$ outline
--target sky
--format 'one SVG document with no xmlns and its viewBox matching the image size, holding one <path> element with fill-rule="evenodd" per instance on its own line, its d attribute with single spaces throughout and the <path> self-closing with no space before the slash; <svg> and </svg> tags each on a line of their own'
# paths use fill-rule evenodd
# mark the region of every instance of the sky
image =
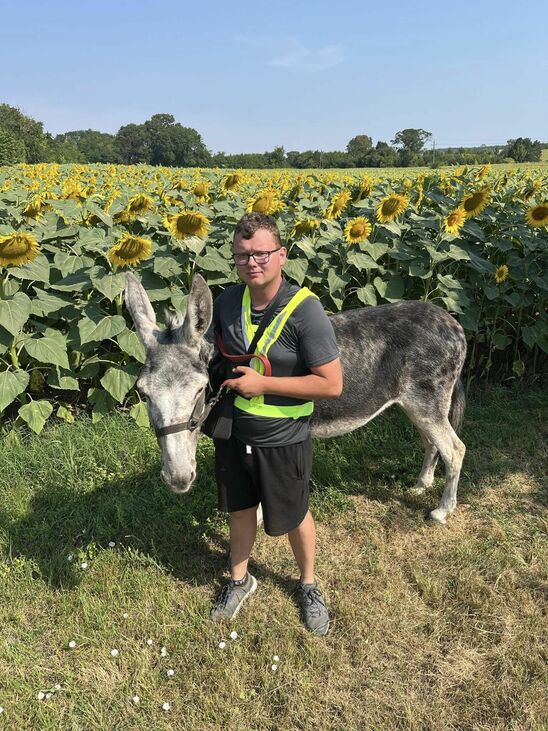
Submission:
<svg viewBox="0 0 548 731">
<path fill-rule="evenodd" d="M 286 150 L 344 150 L 350 138 L 361 133 L 390 143 L 398 130 L 413 127 L 431 131 L 436 147 L 500 144 L 519 136 L 548 141 L 548 3 L 544 0 L 486 0 L 387 2 L 354 1 L 242 0 L 192 0 L 46 0 L 0 0 L 0 103 L 8 103 L 44 124 L 44 129 L 53 134 L 87 128 L 113 133 L 127 123 L 141 123 L 156 113 L 170 113 L 183 125 L 196 129 L 211 152 L 263 152 L 281 144 Z"/>
</svg>

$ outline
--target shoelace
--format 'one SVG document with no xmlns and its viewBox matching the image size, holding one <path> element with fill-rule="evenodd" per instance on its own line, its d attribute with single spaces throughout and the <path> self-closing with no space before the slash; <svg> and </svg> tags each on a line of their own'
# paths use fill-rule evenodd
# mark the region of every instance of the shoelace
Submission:
<svg viewBox="0 0 548 731">
<path fill-rule="evenodd" d="M 313 616 L 320 616 L 322 613 L 322 608 L 325 609 L 325 604 L 318 588 L 305 589 L 303 586 L 299 586 L 298 591 L 303 597 L 305 601 L 307 611 Z"/>
<path fill-rule="evenodd" d="M 223 608 L 225 608 L 232 590 L 243 586 L 243 584 L 234 584 L 233 580 L 230 579 L 223 587 L 217 603 L 217 604 Z"/>
</svg>

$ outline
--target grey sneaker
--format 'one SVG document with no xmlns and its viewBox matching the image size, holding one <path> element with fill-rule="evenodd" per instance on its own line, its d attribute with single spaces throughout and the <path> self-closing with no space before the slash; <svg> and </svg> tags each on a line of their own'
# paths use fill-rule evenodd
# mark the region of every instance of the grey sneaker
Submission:
<svg viewBox="0 0 548 731">
<path fill-rule="evenodd" d="M 236 616 L 245 600 L 254 593 L 257 587 L 257 580 L 248 571 L 245 581 L 240 584 L 230 580 L 225 584 L 211 610 L 210 616 L 212 620 L 217 621 L 232 619 Z"/>
<path fill-rule="evenodd" d="M 309 630 L 314 634 L 323 636 L 327 634 L 329 627 L 329 615 L 322 595 L 318 587 L 316 581 L 312 584 L 305 584 L 299 583 L 297 590 L 297 600 L 301 610 L 301 616 L 304 623 Z"/>
</svg>

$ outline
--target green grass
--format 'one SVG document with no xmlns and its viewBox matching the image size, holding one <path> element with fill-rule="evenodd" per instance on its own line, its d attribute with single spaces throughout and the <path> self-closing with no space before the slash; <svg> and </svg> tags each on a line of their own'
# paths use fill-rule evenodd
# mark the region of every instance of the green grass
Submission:
<svg viewBox="0 0 548 731">
<path fill-rule="evenodd" d="M 11 435 L 4 440 L 0 460 L 0 630 L 0 729 L 120 729 L 261 730 L 288 729 L 413 729 L 452 730 L 543 729 L 548 725 L 546 686 L 546 623 L 541 592 L 547 580 L 545 450 L 546 398 L 540 394 L 497 390 L 477 396 L 467 410 L 463 439 L 468 447 L 461 483 L 459 507 L 444 528 L 426 520 L 442 489 L 441 474 L 429 494 L 416 498 L 405 493 L 418 474 L 422 458 L 419 439 L 405 417 L 394 408 L 364 429 L 336 440 L 316 442 L 312 505 L 318 521 L 318 573 L 333 615 L 333 627 L 327 638 L 312 638 L 301 626 L 291 594 L 296 569 L 285 540 L 259 536 L 251 567 L 261 586 L 234 624 L 239 639 L 228 640 L 229 629 L 210 624 L 209 604 L 227 572 L 227 526 L 216 511 L 211 442 L 200 441 L 198 485 L 190 496 L 172 497 L 159 482 L 159 455 L 154 437 L 119 414 L 94 425 L 84 418 L 73 425 L 50 426 L 40 437 Z M 49 700 L 38 700 L 37 693 L 52 690 L 57 682 L 62 686 Z M 272 655 L 280 656 L 278 672 L 271 672 Z M 222 637 L 228 642 L 225 651 L 217 647 Z M 130 700 L 136 692 L 142 700 L 138 706 Z"/>
</svg>

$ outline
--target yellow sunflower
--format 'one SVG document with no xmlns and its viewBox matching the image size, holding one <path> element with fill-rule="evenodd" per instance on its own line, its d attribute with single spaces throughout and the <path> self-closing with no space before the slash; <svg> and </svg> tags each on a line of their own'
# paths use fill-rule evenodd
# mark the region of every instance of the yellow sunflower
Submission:
<svg viewBox="0 0 548 731">
<path fill-rule="evenodd" d="M 366 239 L 370 236 L 372 230 L 372 226 L 369 220 L 365 217 L 357 217 L 350 220 L 346 225 L 344 231 L 344 238 L 349 244 L 358 243 Z"/>
<path fill-rule="evenodd" d="M 107 256 L 111 263 L 121 266 L 126 266 L 136 264 L 145 259 L 150 258 L 152 247 L 151 241 L 147 239 L 126 234 L 114 245 L 107 251 Z"/>
<path fill-rule="evenodd" d="M 195 196 L 198 203 L 207 202 L 209 194 L 210 182 L 203 181 L 195 184 L 193 187 L 192 191 Z"/>
<path fill-rule="evenodd" d="M 339 218 L 351 199 L 351 192 L 344 190 L 333 198 L 330 204 L 324 213 L 324 217 L 330 220 L 333 220 Z"/>
<path fill-rule="evenodd" d="M 470 218 L 478 214 L 488 205 L 491 196 L 491 192 L 489 188 L 484 188 L 476 191 L 463 199 L 460 205 L 463 209 L 467 218 Z"/>
<path fill-rule="evenodd" d="M 195 236 L 201 238 L 205 238 L 207 234 L 210 223 L 209 219 L 204 214 L 186 209 L 177 214 L 165 216 L 164 223 L 167 229 L 171 232 L 173 236 L 180 240 L 183 240 L 188 237 Z"/>
<path fill-rule="evenodd" d="M 548 226 L 548 202 L 541 203 L 542 204 L 528 208 L 525 215 L 528 224 L 533 227 L 539 227 Z"/>
<path fill-rule="evenodd" d="M 460 230 L 464 224 L 466 220 L 466 215 L 463 209 L 460 207 L 451 212 L 444 220 L 444 229 L 446 233 L 458 234 Z"/>
<path fill-rule="evenodd" d="M 311 233 L 315 230 L 319 228 L 320 224 L 319 220 L 315 218 L 307 218 L 296 221 L 292 229 L 291 236 L 293 238 L 298 238 L 304 235 L 307 235 Z"/>
<path fill-rule="evenodd" d="M 242 181 L 242 175 L 236 173 L 232 173 L 225 177 L 222 182 L 221 187 L 224 192 L 235 190 L 239 187 Z"/>
<path fill-rule="evenodd" d="M 373 189 L 374 185 L 374 181 L 370 176 L 365 176 L 362 180 L 354 195 L 354 200 L 357 201 L 362 200 L 370 195 Z"/>
<path fill-rule="evenodd" d="M 28 218 L 37 218 L 41 215 L 43 211 L 47 206 L 45 203 L 45 197 L 39 194 L 32 197 L 23 210 L 23 215 Z"/>
<path fill-rule="evenodd" d="M 137 194 L 130 199 L 126 208 L 126 213 L 129 218 L 134 218 L 137 216 L 141 216 L 154 209 L 154 202 L 152 198 L 144 194 Z"/>
<path fill-rule="evenodd" d="M 255 197 L 248 199 L 246 209 L 247 212 L 257 212 L 269 215 L 271 215 L 282 209 L 284 204 L 282 202 L 279 198 L 277 192 L 271 189 L 263 189 L 256 194 Z"/>
<path fill-rule="evenodd" d="M 32 234 L 23 232 L 19 233 L 14 232 L 8 235 L 0 236 L 0 266 L 18 266 L 34 260 L 38 255 L 40 251 L 38 243 Z"/>
<path fill-rule="evenodd" d="M 505 264 L 500 266 L 496 269 L 495 276 L 495 280 L 497 284 L 503 283 L 509 276 L 509 267 Z"/>
<path fill-rule="evenodd" d="M 376 215 L 379 222 L 384 223 L 393 221 L 405 211 L 409 203 L 408 197 L 400 194 L 393 193 L 383 198 L 383 199 L 377 208 Z"/>
</svg>

